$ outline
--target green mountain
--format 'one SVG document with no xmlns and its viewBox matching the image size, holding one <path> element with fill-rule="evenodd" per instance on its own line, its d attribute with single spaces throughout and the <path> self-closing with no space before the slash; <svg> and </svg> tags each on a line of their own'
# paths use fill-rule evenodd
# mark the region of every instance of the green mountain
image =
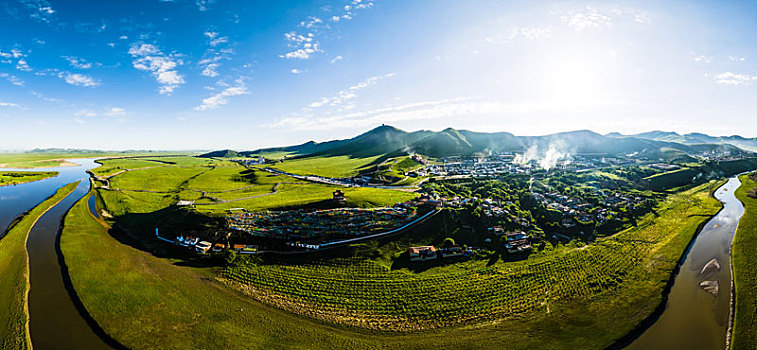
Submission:
<svg viewBox="0 0 757 350">
<path fill-rule="evenodd" d="M 743 150 L 753 152 L 757 152 L 757 138 L 746 138 L 738 135 L 726 136 L 713 136 L 702 133 L 690 133 L 682 135 L 674 132 L 655 131 L 630 135 L 622 135 L 617 133 L 607 134 L 606 136 L 621 138 L 631 137 L 656 141 L 671 142 L 687 145 L 701 145 L 705 144 L 712 145 L 724 145 L 726 148 L 721 149 L 713 148 L 717 150 L 729 150 L 733 152 L 740 152 Z M 740 149 L 731 148 L 731 146 L 739 148 Z"/>
<path fill-rule="evenodd" d="M 241 155 L 237 152 L 232 150 L 222 150 L 209 152 L 204 154 L 198 155 L 198 157 L 205 158 L 233 158 L 238 157 Z"/>
<path fill-rule="evenodd" d="M 270 152 L 288 152 L 297 158 L 319 156 L 347 156 L 360 158 L 378 156 L 384 158 L 417 153 L 433 157 L 484 155 L 505 152 L 522 152 L 533 150 L 541 155 L 551 150 L 556 153 L 605 155 L 610 156 L 631 154 L 652 159 L 686 161 L 693 159 L 692 155 L 715 151 L 728 151 L 734 153 L 746 152 L 732 143 L 747 143 L 754 142 L 757 150 L 757 141 L 736 136 L 728 137 L 714 137 L 703 134 L 692 134 L 682 135 L 672 132 L 655 131 L 636 135 L 622 135 L 618 133 L 603 135 L 587 130 L 572 131 L 540 136 L 516 136 L 508 132 L 484 133 L 448 128 L 438 132 L 424 130 L 412 132 L 407 132 L 391 126 L 383 125 L 353 138 L 319 143 L 313 141 L 293 146 L 262 149 L 239 153 L 246 156 L 262 154 Z"/>
</svg>

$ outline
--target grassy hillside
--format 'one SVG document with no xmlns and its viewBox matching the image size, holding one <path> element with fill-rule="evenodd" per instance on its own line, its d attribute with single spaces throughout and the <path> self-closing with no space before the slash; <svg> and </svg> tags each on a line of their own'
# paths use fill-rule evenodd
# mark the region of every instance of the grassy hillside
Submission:
<svg viewBox="0 0 757 350">
<path fill-rule="evenodd" d="M 28 282 L 28 260 L 26 248 L 26 241 L 29 232 L 39 218 L 48 210 L 53 207 L 71 193 L 76 187 L 78 183 L 73 183 L 61 188 L 52 196 L 34 208 L 12 225 L 5 236 L 0 239 L 0 292 L 0 349 L 27 349 L 31 347 L 28 336 L 27 298 Z"/>
<path fill-rule="evenodd" d="M 0 187 L 5 186 L 14 185 L 31 182 L 42 180 L 56 176 L 60 173 L 56 172 L 8 172 L 0 171 Z"/>
<path fill-rule="evenodd" d="M 259 279 L 246 280 L 250 296 L 236 292 L 215 278 L 216 271 L 158 257 L 121 243 L 109 234 L 107 224 L 92 217 L 83 198 L 66 217 L 61 245 L 75 289 L 89 312 L 107 333 L 126 346 L 135 349 L 160 348 L 296 348 L 411 349 L 430 346 L 445 348 L 482 348 L 541 349 L 602 349 L 627 332 L 654 309 L 661 300 L 660 290 L 698 225 L 719 209 L 719 203 L 708 195 L 715 184 L 707 184 L 672 197 L 659 208 L 660 219 L 645 219 L 640 226 L 581 250 L 562 250 L 556 254 L 519 263 L 499 263 L 489 267 L 472 264 L 417 271 L 387 271 L 380 260 L 358 264 L 335 260 L 326 265 L 317 261 L 309 264 L 267 265 L 239 265 L 226 273 L 243 276 L 255 272 Z M 376 321 L 365 311 L 394 310 L 385 320 L 390 322 L 395 317 L 410 318 L 412 326 L 429 319 L 444 323 L 459 321 L 455 316 L 498 314 L 486 322 L 411 333 L 385 333 L 328 324 L 257 303 L 253 298 L 275 298 L 283 294 L 285 303 L 295 294 L 306 309 L 315 304 L 326 314 L 334 314 L 330 304 L 338 300 L 351 307 L 350 317 L 358 326 Z M 403 250 L 390 244 L 381 251 Z M 509 314 L 508 309 L 518 310 L 517 315 Z M 277 283 L 269 283 L 275 274 Z"/>
<path fill-rule="evenodd" d="M 693 163 L 688 166 L 675 170 L 650 176 L 644 179 L 645 184 L 652 190 L 661 191 L 683 186 L 700 184 L 714 178 L 730 176 L 746 171 L 757 169 L 757 158 L 746 158 L 739 160 L 731 161 L 709 162 L 702 164 Z"/>
<path fill-rule="evenodd" d="M 732 255 L 736 293 L 735 312 L 732 333 L 731 349 L 757 349 L 757 199 L 754 195 L 757 184 L 754 177 L 750 178 L 747 174 L 740 177 L 742 185 L 736 192 L 737 197 L 745 206 L 745 212 L 739 223 L 732 247 Z M 751 192 L 752 196 L 747 195 Z"/>
</svg>

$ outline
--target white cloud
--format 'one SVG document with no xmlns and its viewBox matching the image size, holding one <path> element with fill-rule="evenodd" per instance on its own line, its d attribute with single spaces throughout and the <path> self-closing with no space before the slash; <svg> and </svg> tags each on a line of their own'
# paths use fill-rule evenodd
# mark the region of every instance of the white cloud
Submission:
<svg viewBox="0 0 757 350">
<path fill-rule="evenodd" d="M 197 6 L 199 11 L 206 11 L 208 10 L 208 6 L 214 4 L 215 2 L 215 0 L 197 0 L 196 2 L 196 6 Z"/>
<path fill-rule="evenodd" d="M 0 78 L 2 78 L 6 80 L 12 84 L 18 86 L 23 86 L 25 85 L 24 81 L 17 77 L 13 75 L 7 74 L 9 73 L 0 72 Z"/>
<path fill-rule="evenodd" d="M 0 102 L 0 107 L 19 107 L 19 105 L 15 103 L 4 102 Z"/>
<path fill-rule="evenodd" d="M 611 26 L 613 22 L 612 18 L 608 15 L 593 7 L 587 7 L 584 9 L 579 11 L 575 11 L 570 14 L 561 17 L 562 21 L 572 28 L 578 30 L 582 30 L 604 26 Z"/>
<path fill-rule="evenodd" d="M 100 83 L 93 78 L 89 76 L 75 73 L 75 74 L 66 72 L 64 73 L 60 73 L 59 77 L 63 78 L 68 84 L 76 86 L 93 87 L 100 85 Z"/>
<path fill-rule="evenodd" d="M 337 55 L 337 56 L 333 58 L 330 62 L 332 64 L 333 64 L 339 61 L 343 60 L 343 56 L 339 55 Z"/>
<path fill-rule="evenodd" d="M 326 32 L 332 28 L 328 22 L 337 23 L 346 20 L 352 19 L 355 10 L 361 10 L 373 7 L 373 0 L 351 0 L 349 4 L 337 9 L 331 15 L 328 21 L 324 21 L 321 17 L 315 16 L 310 16 L 298 23 L 298 27 L 303 29 L 307 34 L 300 34 L 295 31 L 291 31 L 284 34 L 287 45 L 291 50 L 278 56 L 281 58 L 290 59 L 309 59 L 315 54 L 324 52 L 318 39 L 318 35 Z M 331 12 L 330 6 L 323 11 Z"/>
<path fill-rule="evenodd" d="M 98 113 L 94 111 L 86 109 L 82 109 L 75 112 L 74 115 L 80 117 L 87 117 L 91 118 L 99 116 L 98 115 Z"/>
<path fill-rule="evenodd" d="M 741 62 L 746 61 L 746 57 L 740 56 L 728 56 L 728 58 L 730 61 L 734 61 Z"/>
<path fill-rule="evenodd" d="M 16 69 L 21 71 L 28 72 L 33 71 L 33 70 L 28 64 L 24 58 L 18 60 L 16 65 Z"/>
<path fill-rule="evenodd" d="M 304 72 L 298 69 L 291 69 L 291 73 L 294 74 L 300 74 Z"/>
<path fill-rule="evenodd" d="M 61 57 L 68 61 L 71 66 L 78 69 L 88 69 L 92 68 L 94 64 L 83 59 L 78 57 L 70 56 L 63 56 Z M 98 66 L 101 64 L 97 64 Z"/>
<path fill-rule="evenodd" d="M 201 73 L 204 76 L 213 78 L 220 75 L 218 71 L 221 65 L 221 61 L 227 60 L 231 60 L 231 56 L 234 54 L 234 50 L 225 45 L 227 47 L 218 48 L 219 45 L 226 44 L 228 43 L 228 37 L 224 36 L 219 36 L 219 32 L 208 31 L 203 34 L 209 38 L 209 47 L 204 54 L 202 59 L 198 62 L 198 64 L 202 70 Z"/>
<path fill-rule="evenodd" d="M 118 116 L 122 116 L 126 114 L 126 110 L 124 108 L 114 107 L 110 107 L 108 108 L 107 108 L 104 114 L 105 116 L 114 117 Z"/>
<path fill-rule="evenodd" d="M 80 124 L 84 124 L 86 123 L 83 119 L 79 118 L 75 118 L 74 120 L 75 122 Z"/>
<path fill-rule="evenodd" d="M 313 109 L 328 106 L 337 106 L 342 104 L 357 97 L 357 93 L 358 91 L 373 85 L 383 79 L 391 77 L 395 75 L 395 73 L 390 73 L 382 76 L 376 76 L 368 78 L 344 90 L 339 91 L 335 95 L 328 97 L 323 97 L 317 101 L 311 103 L 302 109 L 303 112 L 309 112 Z"/>
<path fill-rule="evenodd" d="M 185 83 L 183 76 L 176 70 L 177 66 L 183 64 L 183 61 L 175 54 L 168 55 L 163 53 L 157 46 L 151 44 L 141 43 L 133 43 L 128 52 L 135 59 L 132 64 L 136 69 L 148 72 L 150 72 L 160 85 L 159 92 L 162 94 L 171 94 L 176 88 Z"/>
<path fill-rule="evenodd" d="M 26 12 L 29 13 L 29 17 L 35 20 L 47 23 L 51 22 L 53 16 L 56 12 L 48 1 L 44 0 L 19 0 L 20 4 L 23 5 Z"/>
<path fill-rule="evenodd" d="M 199 111 L 205 111 L 209 109 L 214 109 L 219 107 L 228 103 L 228 98 L 234 96 L 245 95 L 250 94 L 246 86 L 243 81 L 237 80 L 237 85 L 228 87 L 219 93 L 209 97 L 202 100 L 202 104 L 194 108 Z"/>
<path fill-rule="evenodd" d="M 226 36 L 219 36 L 219 33 L 211 31 L 209 31 L 204 33 L 210 40 L 209 44 L 214 47 L 220 44 L 229 42 L 228 41 L 228 37 Z"/>
<path fill-rule="evenodd" d="M 725 85 L 744 86 L 751 85 L 753 81 L 757 81 L 757 75 L 739 74 L 731 72 L 726 72 L 715 75 L 714 78 L 716 83 Z"/>
<path fill-rule="evenodd" d="M 709 63 L 712 61 L 712 57 L 710 57 L 702 55 L 698 55 L 694 57 L 694 61 L 699 62 L 705 63 Z"/>
</svg>

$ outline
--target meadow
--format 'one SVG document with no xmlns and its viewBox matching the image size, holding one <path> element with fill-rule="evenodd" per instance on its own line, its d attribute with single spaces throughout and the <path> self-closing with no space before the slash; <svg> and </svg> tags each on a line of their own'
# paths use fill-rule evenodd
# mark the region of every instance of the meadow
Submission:
<svg viewBox="0 0 757 350">
<path fill-rule="evenodd" d="M 0 171 L 0 187 L 5 186 L 14 185 L 37 181 L 57 176 L 60 173 L 56 172 L 8 172 Z"/>
<path fill-rule="evenodd" d="M 31 348 L 28 331 L 27 295 L 28 285 L 28 258 L 26 248 L 27 237 L 32 227 L 42 215 L 70 194 L 79 183 L 74 183 L 65 186 L 60 189 L 52 196 L 28 212 L 18 221 L 14 222 L 6 233 L 0 240 L 0 286 L 4 286 L 0 290 L 0 349 L 27 349 Z"/>
<path fill-rule="evenodd" d="M 282 175 L 277 175 L 256 169 L 248 169 L 231 161 L 191 157 L 163 157 L 157 158 L 117 159 L 100 161 L 102 167 L 93 169 L 92 173 L 108 178 L 109 186 L 99 190 L 109 212 L 114 215 L 121 216 L 131 213 L 147 213 L 164 209 L 181 201 L 193 201 L 198 212 L 206 214 L 222 213 L 231 208 L 245 208 L 249 210 L 262 210 L 302 206 L 329 200 L 336 189 L 344 189 L 348 207 L 371 207 L 391 205 L 413 199 L 417 195 L 409 192 L 370 188 L 351 188 L 311 183 Z"/>
<path fill-rule="evenodd" d="M 731 349 L 757 349 L 757 276 L 755 272 L 757 268 L 757 198 L 753 195 L 757 186 L 757 172 L 750 175 L 743 175 L 739 177 L 742 183 L 735 195 L 745 205 L 745 212 L 740 221 L 734 239 L 732 249 L 732 255 L 735 289 L 735 310 L 732 333 Z M 751 190 L 752 196 L 748 195 Z"/>
<path fill-rule="evenodd" d="M 353 158 L 348 156 L 333 156 L 329 157 L 311 157 L 295 159 L 287 159 L 270 167 L 283 171 L 299 175 L 316 175 L 335 178 L 346 177 L 356 175 L 362 170 L 366 169 L 380 157 Z"/>
<path fill-rule="evenodd" d="M 0 168 L 42 168 L 63 166 L 76 165 L 68 163 L 64 159 L 85 158 L 121 157 L 130 156 L 151 156 L 160 155 L 175 154 L 178 152 L 153 152 L 135 151 L 117 152 L 95 151 L 71 151 L 59 150 L 61 151 L 39 152 L 9 153 L 0 153 Z"/>
</svg>

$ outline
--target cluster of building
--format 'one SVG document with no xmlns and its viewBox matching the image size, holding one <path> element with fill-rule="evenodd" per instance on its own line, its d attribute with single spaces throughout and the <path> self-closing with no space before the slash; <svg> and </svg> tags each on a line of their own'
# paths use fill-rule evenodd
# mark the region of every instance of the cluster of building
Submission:
<svg viewBox="0 0 757 350">
<path fill-rule="evenodd" d="M 412 210 L 398 206 L 372 209 L 347 208 L 326 210 L 306 211 L 299 210 L 276 212 L 254 212 L 230 213 L 226 218 L 228 228 L 245 232 L 253 236 L 284 239 L 321 239 L 345 236 L 361 236 L 379 232 L 403 225 L 413 220 L 414 214 Z"/>
<path fill-rule="evenodd" d="M 617 214 L 616 210 L 622 207 L 626 207 L 634 209 L 639 205 L 651 199 L 637 196 L 628 196 L 617 192 L 613 194 L 602 197 L 601 203 L 597 206 L 591 204 L 583 201 L 579 198 L 566 196 L 556 192 L 548 192 L 546 193 L 532 193 L 533 197 L 544 205 L 549 209 L 558 211 L 562 214 L 561 225 L 565 228 L 570 228 L 576 226 L 577 221 L 584 222 L 595 221 L 600 224 L 604 223 L 608 217 Z M 589 209 L 598 208 L 589 212 Z"/>
<path fill-rule="evenodd" d="M 411 262 L 420 262 L 424 261 L 435 260 L 439 257 L 444 258 L 449 258 L 463 256 L 472 256 L 478 250 L 471 247 L 463 248 L 458 245 L 454 245 L 452 246 L 438 249 L 433 246 L 420 246 L 408 248 L 409 258 Z"/>
<path fill-rule="evenodd" d="M 508 253 L 512 254 L 530 251 L 532 249 L 531 244 L 530 238 L 524 232 L 520 231 L 506 232 L 502 226 L 496 226 L 489 228 L 490 233 L 496 236 L 500 237 L 505 236 L 504 248 Z"/>
<path fill-rule="evenodd" d="M 212 243 L 193 236 L 186 236 L 180 235 L 173 238 L 175 239 L 168 239 L 160 236 L 158 228 L 156 228 L 156 238 L 163 241 L 182 247 L 184 247 L 190 250 L 198 253 L 205 254 L 212 252 L 222 252 L 228 250 L 233 251 L 239 254 L 254 254 L 258 252 L 258 248 L 256 245 L 236 244 L 230 244 L 228 245 L 220 243 Z"/>
</svg>

